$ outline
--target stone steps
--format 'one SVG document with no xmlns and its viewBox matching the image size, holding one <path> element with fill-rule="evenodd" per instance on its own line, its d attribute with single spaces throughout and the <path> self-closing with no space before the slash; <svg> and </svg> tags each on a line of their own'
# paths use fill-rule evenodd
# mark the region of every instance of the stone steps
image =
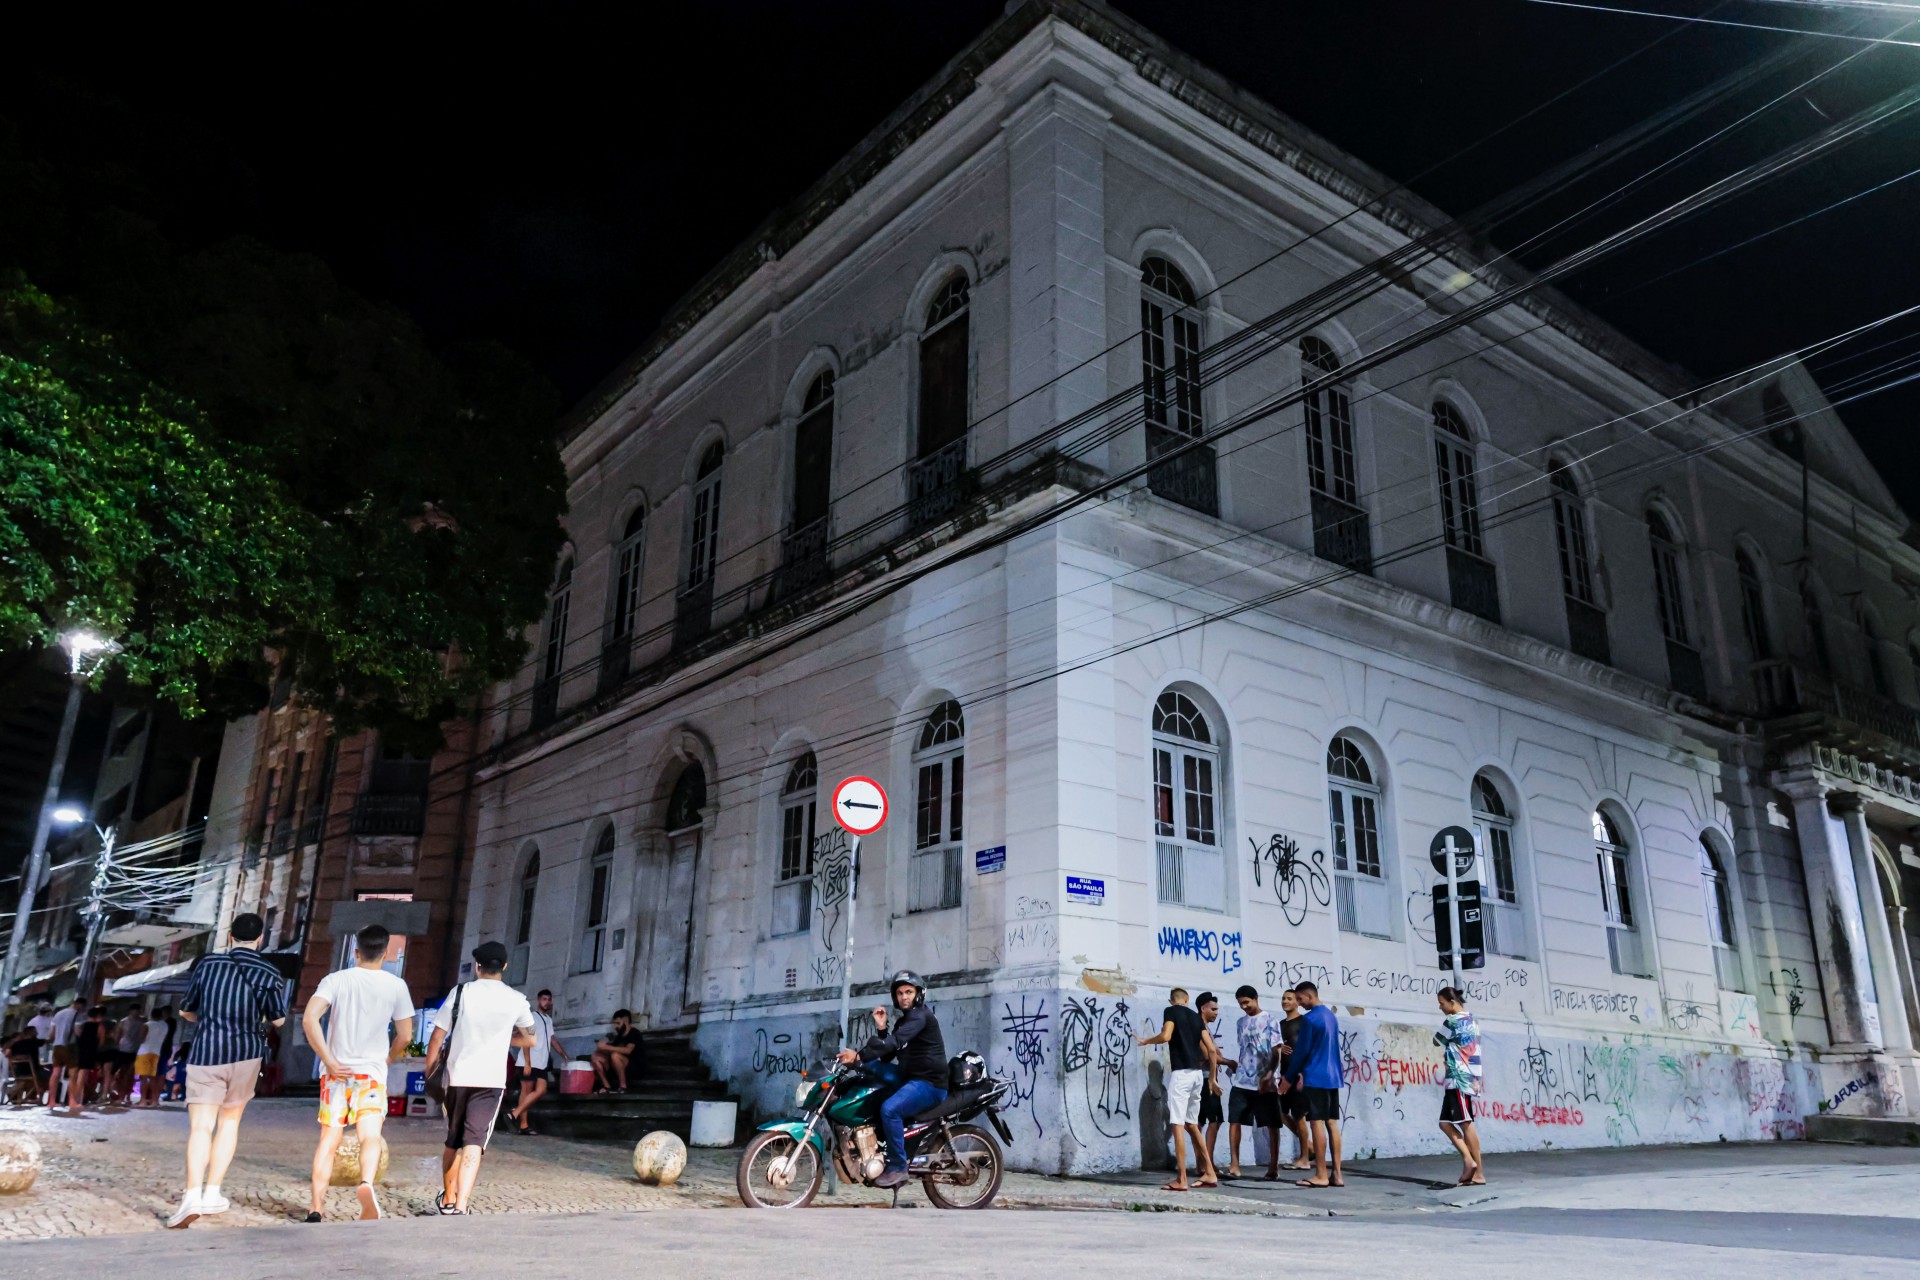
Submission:
<svg viewBox="0 0 1920 1280">
<path fill-rule="evenodd" d="M 713 1078 L 694 1050 L 690 1033 L 643 1033 L 642 1046 L 628 1070 L 630 1092 L 599 1095 L 565 1095 L 551 1092 L 536 1108 L 533 1122 L 539 1131 L 561 1137 L 631 1143 L 656 1130 L 667 1130 L 685 1139 L 689 1136 L 694 1102 L 731 1100 L 724 1083 Z"/>
<path fill-rule="evenodd" d="M 1823 1114 L 1807 1117 L 1805 1124 L 1807 1139 L 1811 1141 L 1842 1142 L 1881 1146 L 1920 1146 L 1920 1117 L 1869 1117 Z"/>
</svg>

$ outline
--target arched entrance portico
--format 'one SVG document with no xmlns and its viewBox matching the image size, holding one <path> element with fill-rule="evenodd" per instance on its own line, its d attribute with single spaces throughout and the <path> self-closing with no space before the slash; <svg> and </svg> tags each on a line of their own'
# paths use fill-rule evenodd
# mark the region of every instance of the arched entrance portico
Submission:
<svg viewBox="0 0 1920 1280">
<path fill-rule="evenodd" d="M 706 767 L 699 758 L 681 758 L 668 767 L 665 798 L 653 807 L 653 825 L 641 832 L 639 864 L 636 869 L 635 968 L 630 985 L 630 1003 L 636 1026 L 643 1029 L 673 1028 L 693 1022 L 693 970 L 699 921 L 696 905 L 701 859 L 709 810 Z"/>
</svg>

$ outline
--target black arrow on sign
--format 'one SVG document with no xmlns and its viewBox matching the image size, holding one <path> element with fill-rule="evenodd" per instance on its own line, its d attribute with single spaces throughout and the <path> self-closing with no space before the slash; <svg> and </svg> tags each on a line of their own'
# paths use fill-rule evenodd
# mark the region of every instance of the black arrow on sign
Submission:
<svg viewBox="0 0 1920 1280">
<path fill-rule="evenodd" d="M 861 802 L 850 799 L 846 799 L 842 801 L 843 807 L 877 810 L 881 808 L 881 805 L 864 802 Z"/>
</svg>

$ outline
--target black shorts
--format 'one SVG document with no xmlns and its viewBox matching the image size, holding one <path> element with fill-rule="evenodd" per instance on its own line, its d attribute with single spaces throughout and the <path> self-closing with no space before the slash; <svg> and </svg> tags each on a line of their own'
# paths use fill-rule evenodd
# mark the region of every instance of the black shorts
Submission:
<svg viewBox="0 0 1920 1280">
<path fill-rule="evenodd" d="M 1444 1095 L 1440 1118 L 1442 1123 L 1474 1124 L 1475 1116 L 1473 1095 L 1462 1093 L 1458 1088 L 1447 1088 Z"/>
<path fill-rule="evenodd" d="M 1306 1101 L 1304 1088 L 1296 1085 L 1280 1096 L 1280 1107 L 1283 1120 L 1304 1120 L 1306 1116 Z"/>
<path fill-rule="evenodd" d="M 1339 1121 L 1341 1115 L 1339 1089 L 1304 1086 L 1296 1086 L 1295 1092 L 1302 1094 L 1302 1116 L 1309 1121 Z"/>
<path fill-rule="evenodd" d="M 450 1150 L 457 1150 L 467 1146 L 487 1147 L 503 1100 L 504 1088 L 449 1086 L 446 1090 L 445 1104 L 447 1124 L 445 1147 Z"/>
<path fill-rule="evenodd" d="M 1198 1123 L 1203 1125 L 1223 1123 L 1224 1115 L 1220 1095 L 1203 1086 L 1200 1103 Z"/>
<path fill-rule="evenodd" d="M 1237 1085 L 1232 1088 L 1228 1106 L 1228 1118 L 1232 1124 L 1276 1129 L 1280 1124 L 1280 1095 L 1273 1093 L 1263 1093 L 1256 1089 L 1248 1089 Z"/>
</svg>

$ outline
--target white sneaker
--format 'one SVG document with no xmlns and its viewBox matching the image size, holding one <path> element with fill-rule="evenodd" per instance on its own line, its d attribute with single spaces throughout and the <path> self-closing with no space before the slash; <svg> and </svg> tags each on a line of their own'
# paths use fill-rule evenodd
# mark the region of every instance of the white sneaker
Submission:
<svg viewBox="0 0 1920 1280">
<path fill-rule="evenodd" d="M 212 1192 L 202 1192 L 199 1203 L 199 1214 L 208 1215 L 226 1212 L 230 1209 L 230 1201 L 223 1195 Z"/>
<path fill-rule="evenodd" d="M 357 1195 L 360 1203 L 362 1220 L 379 1220 L 383 1215 L 374 1188 L 370 1183 L 362 1182 L 357 1186 Z"/>
<path fill-rule="evenodd" d="M 183 1229 L 202 1216 L 201 1194 L 190 1191 L 183 1195 L 180 1205 L 165 1224 L 168 1229 Z"/>
</svg>

